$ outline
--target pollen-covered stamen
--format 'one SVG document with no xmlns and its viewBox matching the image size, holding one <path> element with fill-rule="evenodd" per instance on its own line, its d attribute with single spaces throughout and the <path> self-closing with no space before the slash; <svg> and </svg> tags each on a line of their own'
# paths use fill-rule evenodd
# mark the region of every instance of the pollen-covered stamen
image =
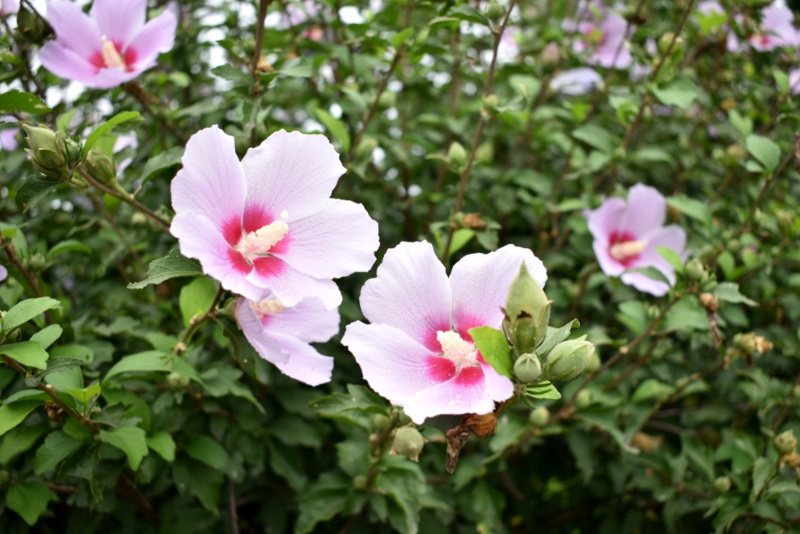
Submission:
<svg viewBox="0 0 800 534">
<path fill-rule="evenodd" d="M 646 248 L 646 242 L 636 240 L 634 241 L 627 241 L 611 245 L 609 253 L 616 261 L 623 261 L 639 254 Z"/>
<path fill-rule="evenodd" d="M 285 308 L 278 299 L 265 299 L 258 302 L 250 301 L 249 304 L 260 321 L 265 315 L 274 316 L 286 310 Z"/>
<path fill-rule="evenodd" d="M 289 228 L 286 222 L 288 215 L 286 211 L 281 213 L 281 219 L 273 222 L 255 231 L 243 235 L 240 241 L 234 248 L 244 256 L 249 262 L 258 257 L 267 255 L 273 247 L 285 237 L 288 232 Z"/>
<path fill-rule="evenodd" d="M 102 36 L 103 43 L 102 46 L 102 55 L 104 64 L 106 68 L 113 68 L 123 70 L 125 70 L 126 65 L 123 59 L 113 42 L 107 40 L 106 36 Z"/>
<path fill-rule="evenodd" d="M 478 365 L 477 358 L 477 351 L 473 344 L 463 339 L 457 332 L 449 331 L 437 331 L 437 339 L 441 346 L 442 350 L 444 356 L 452 361 L 456 364 L 456 372 L 458 373 L 463 367 L 468 366 Z"/>
</svg>

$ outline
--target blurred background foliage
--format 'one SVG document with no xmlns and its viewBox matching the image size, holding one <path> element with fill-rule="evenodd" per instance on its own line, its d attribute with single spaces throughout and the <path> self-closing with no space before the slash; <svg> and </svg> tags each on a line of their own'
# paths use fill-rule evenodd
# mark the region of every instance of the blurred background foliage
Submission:
<svg viewBox="0 0 800 534">
<path fill-rule="evenodd" d="M 479 1 L 274 1 L 268 5 L 261 55 L 255 52 L 258 6 L 251 2 L 178 0 L 179 26 L 174 48 L 135 82 L 109 91 L 89 90 L 40 69 L 35 52 L 48 36 L 43 2 L 24 3 L 20 15 L 8 17 L 0 38 L 2 87 L 38 94 L 49 109 L 12 112 L 15 118 L 59 129 L 77 140 L 123 110 L 140 114 L 107 134 L 99 145 L 110 154 L 116 135 L 135 133 L 139 146 L 116 153 L 117 162 L 131 158 L 118 183 L 158 215 L 170 217 L 169 186 L 189 136 L 215 123 L 235 137 L 239 156 L 280 128 L 326 133 L 348 169 L 334 195 L 360 202 L 380 224 L 381 253 L 403 240 L 428 239 L 446 261 L 511 243 L 531 248 L 547 266 L 554 325 L 577 317 L 606 365 L 568 384 L 561 400 L 511 405 L 501 413 L 494 436 L 468 442 L 452 477 L 444 471 L 444 434 L 432 424 L 419 427 L 427 441 L 417 463 L 391 452 L 393 431 L 409 420 L 365 387 L 355 360 L 335 339 L 319 348 L 335 358 L 334 380 L 318 389 L 298 384 L 258 358 L 230 317 L 201 324 L 182 355 L 174 351 L 197 311 L 206 311 L 218 287 L 208 278 L 176 278 L 134 290 L 126 286 L 145 278 L 150 264 L 177 246 L 174 238 L 136 210 L 95 188 L 74 188 L 38 177 L 21 147 L 2 151 L 0 183 L 1 261 L 11 275 L 0 287 L 2 309 L 28 302 L 3 329 L 3 345 L 34 340 L 50 355 L 45 368 L 0 366 L 0 507 L 4 532 L 368 532 L 389 527 L 400 532 L 673 532 L 677 531 L 792 532 L 800 525 L 799 459 L 772 446 L 777 433 L 800 430 L 800 249 L 800 187 L 794 161 L 798 102 L 788 81 L 798 50 L 726 50 L 726 31 L 745 37 L 766 2 L 722 0 L 728 19 L 701 22 L 693 1 L 630 0 L 617 6 L 628 22 L 627 37 L 636 68 L 598 70 L 603 82 L 583 95 L 558 94 L 549 83 L 560 72 L 585 65 L 562 21 L 577 17 L 578 2 L 531 0 L 513 6 Z M 669 221 L 685 228 L 692 259 L 669 295 L 655 299 L 604 275 L 597 266 L 583 212 L 639 182 L 655 187 L 669 199 Z M 342 326 L 359 318 L 358 289 L 373 272 L 340 280 Z M 461 174 L 466 176 L 463 200 L 456 210 Z"/>
</svg>

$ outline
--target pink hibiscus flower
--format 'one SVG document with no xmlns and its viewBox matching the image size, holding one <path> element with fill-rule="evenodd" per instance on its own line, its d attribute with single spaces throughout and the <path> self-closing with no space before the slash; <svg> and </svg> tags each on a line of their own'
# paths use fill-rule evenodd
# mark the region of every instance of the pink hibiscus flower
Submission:
<svg viewBox="0 0 800 534">
<path fill-rule="evenodd" d="M 17 13 L 19 10 L 20 4 L 19 0 L 0 0 L 0 16 L 3 16 Z"/>
<path fill-rule="evenodd" d="M 668 247 L 685 259 L 687 254 L 684 249 L 686 240 L 685 232 L 677 225 L 664 226 L 666 215 L 666 200 L 656 189 L 638 183 L 630 189 L 627 203 L 621 198 L 609 198 L 597 209 L 586 214 L 589 228 L 594 238 L 593 248 L 600 265 L 605 274 L 615 277 L 620 276 L 623 282 L 645 292 L 658 296 L 664 295 L 675 282 L 674 268 L 657 252 L 656 246 Z M 669 284 L 653 279 L 642 273 L 625 271 L 646 267 L 655 267 L 669 280 Z"/>
<path fill-rule="evenodd" d="M 259 302 L 268 288 L 287 307 L 295 306 L 304 297 L 317 296 L 329 309 L 341 304 L 341 294 L 332 279 L 370 269 L 375 260 L 374 252 L 378 247 L 378 227 L 361 204 L 329 198 L 338 179 L 345 171 L 334 148 L 324 136 L 282 131 L 275 132 L 257 148 L 250 148 L 241 163 L 237 157 L 233 138 L 214 126 L 194 134 L 188 142 L 182 159 L 183 165 L 171 184 L 172 204 L 176 213 L 170 231 L 178 239 L 182 254 L 199 260 L 205 273 L 220 281 L 224 288 Z"/>
<path fill-rule="evenodd" d="M 800 46 L 800 33 L 794 26 L 794 13 L 787 7 L 775 1 L 774 3 L 762 10 L 762 17 L 760 31 L 749 36 L 748 41 L 755 50 L 763 52 L 782 47 L 795 47 Z"/>
<path fill-rule="evenodd" d="M 40 59 L 44 67 L 60 77 L 79 81 L 91 87 L 104 89 L 117 86 L 133 79 L 146 70 L 154 66 L 159 53 L 169 51 L 173 45 L 177 23 L 175 15 L 168 9 L 152 20 L 146 23 L 147 0 L 95 0 L 88 15 L 75 3 L 64 0 L 54 0 L 48 4 L 48 21 L 56 32 L 56 39 L 45 44 L 40 51 Z"/>
<path fill-rule="evenodd" d="M 577 53 L 589 52 L 587 63 L 607 68 L 624 69 L 632 65 L 633 59 L 625 38 L 628 23 L 623 17 L 609 10 L 599 2 L 594 4 L 588 2 L 581 5 L 578 12 L 582 14 L 582 19 L 577 21 L 565 21 L 564 27 L 568 31 L 576 32 L 583 35 L 575 38 L 572 49 Z"/>
<path fill-rule="evenodd" d="M 238 299 L 235 308 L 235 316 L 245 336 L 261 357 L 272 363 L 285 374 L 301 382 L 314 386 L 330 381 L 333 365 L 333 358 L 319 354 L 309 343 L 314 342 L 325 342 L 339 332 L 339 315 L 336 309 L 326 310 L 322 302 L 315 298 L 306 298 L 293 307 L 286 307 L 270 293 L 267 297 L 256 302 L 242 298 Z"/>
<path fill-rule="evenodd" d="M 421 423 L 428 417 L 444 414 L 488 413 L 494 411 L 495 403 L 510 398 L 514 392 L 513 383 L 490 366 L 476 349 L 468 332 L 471 328 L 485 325 L 499 329 L 503 319 L 501 308 L 505 302 L 509 288 L 523 261 L 536 281 L 543 285 L 547 277 L 544 264 L 529 250 L 509 245 L 489 254 L 471 254 L 462 259 L 453 267 L 450 278 L 427 242 L 402 243 L 387 252 L 375 278 L 362 287 L 360 302 L 363 313 L 372 324 L 357 322 L 348 325 L 342 343 L 349 348 L 362 370 L 364 378 L 375 391 L 403 409 L 414 422 Z"/>
</svg>

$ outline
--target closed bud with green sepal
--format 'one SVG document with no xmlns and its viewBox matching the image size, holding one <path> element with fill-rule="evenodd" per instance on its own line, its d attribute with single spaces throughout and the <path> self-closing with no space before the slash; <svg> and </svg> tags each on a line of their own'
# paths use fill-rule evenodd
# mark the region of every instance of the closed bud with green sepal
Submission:
<svg viewBox="0 0 800 534">
<path fill-rule="evenodd" d="M 776 449 L 781 456 L 787 455 L 795 452 L 797 445 L 797 440 L 792 430 L 788 430 L 774 437 L 774 445 Z"/>
<path fill-rule="evenodd" d="M 31 157 L 31 161 L 38 172 L 46 176 L 66 181 L 71 178 L 75 167 L 81 160 L 81 149 L 79 144 L 72 140 L 67 138 L 60 132 L 54 132 L 46 127 L 31 126 L 22 124 Z"/>
<path fill-rule="evenodd" d="M 540 380 L 542 373 L 542 366 L 539 358 L 536 354 L 530 353 L 526 353 L 517 358 L 514 365 L 514 374 L 519 381 L 523 383 L 532 383 Z"/>
<path fill-rule="evenodd" d="M 415 462 L 417 462 L 424 445 L 424 439 L 418 430 L 412 427 L 402 427 L 396 431 L 393 443 L 393 447 L 395 452 L 406 457 Z"/>
<path fill-rule="evenodd" d="M 594 345 L 583 337 L 578 339 L 561 342 L 552 349 L 547 356 L 544 366 L 544 379 L 549 381 L 566 382 L 572 381 L 580 375 L 585 369 L 591 360 L 594 349 Z"/>
<path fill-rule="evenodd" d="M 504 309 L 505 316 L 503 323 L 505 333 L 518 355 L 533 353 L 545 338 L 549 322 L 551 302 L 547 298 L 543 290 L 528 272 L 527 268 L 523 262 L 520 267 L 519 273 L 510 286 Z"/>
<path fill-rule="evenodd" d="M 89 175 L 98 181 L 104 184 L 109 184 L 116 181 L 117 172 L 116 163 L 112 157 L 97 149 L 91 149 L 87 155 L 82 164 L 83 169 L 87 171 Z"/>
</svg>

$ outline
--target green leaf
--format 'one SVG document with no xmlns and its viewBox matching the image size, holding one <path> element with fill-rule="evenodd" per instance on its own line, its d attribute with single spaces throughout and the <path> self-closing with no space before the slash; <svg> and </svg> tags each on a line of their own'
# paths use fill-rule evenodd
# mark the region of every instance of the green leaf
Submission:
<svg viewBox="0 0 800 534">
<path fill-rule="evenodd" d="M 467 228 L 460 228 L 454 232 L 450 247 L 449 256 L 451 256 L 459 250 L 469 243 L 469 242 L 475 235 L 475 231 L 471 229 Z"/>
<path fill-rule="evenodd" d="M 184 151 L 184 147 L 174 147 L 149 159 L 141 172 L 140 177 L 141 181 L 147 181 L 155 175 L 169 168 L 180 164 Z"/>
<path fill-rule="evenodd" d="M 204 508 L 216 514 L 217 510 L 217 504 L 220 499 L 221 489 L 225 479 L 224 474 L 193 461 L 179 459 L 171 465 L 176 486 L 181 493 L 188 493 L 198 498 Z"/>
<path fill-rule="evenodd" d="M 500 374 L 509 378 L 513 378 L 513 366 L 510 355 L 510 350 L 508 342 L 504 334 L 499 330 L 486 326 L 472 328 L 468 332 L 484 359 Z"/>
<path fill-rule="evenodd" d="M 658 253 L 674 268 L 676 273 L 683 273 L 684 264 L 683 260 L 677 252 L 672 249 L 668 247 L 657 245 L 655 248 Z"/>
<path fill-rule="evenodd" d="M 694 102 L 698 95 L 699 90 L 695 83 L 689 79 L 683 78 L 672 83 L 668 86 L 662 89 L 657 88 L 653 88 L 653 93 L 660 102 L 666 105 L 674 105 L 682 109 L 687 109 Z"/>
<path fill-rule="evenodd" d="M 669 397 L 675 391 L 675 387 L 664 383 L 654 378 L 649 378 L 640 384 L 636 389 L 631 397 L 631 401 L 635 403 L 639 402 L 648 401 L 655 398 L 658 401 L 662 401 Z"/>
<path fill-rule="evenodd" d="M 7 399 L 6 404 L 0 406 L 0 436 L 1 436 L 21 423 L 26 418 L 28 414 L 41 405 L 41 401 L 37 400 L 28 400 L 20 401 L 9 404 Z"/>
<path fill-rule="evenodd" d="M 57 300 L 47 297 L 40 297 L 42 298 L 27 299 L 17 304 L 8 311 L 3 318 L 3 332 L 8 332 L 41 314 L 51 309 L 60 307 L 61 303 Z"/>
<path fill-rule="evenodd" d="M 712 216 L 711 211 L 707 203 L 681 195 L 667 198 L 668 205 L 676 209 L 682 213 L 692 218 L 701 222 L 705 225 L 710 227 L 712 222 Z"/>
<path fill-rule="evenodd" d="M 148 454 L 148 450 L 145 431 L 137 427 L 119 427 L 108 431 L 100 429 L 99 436 L 100 441 L 107 443 L 121 450 L 126 454 L 130 466 L 133 471 L 137 470 L 143 458 Z"/>
<path fill-rule="evenodd" d="M 277 71 L 283 76 L 306 78 L 311 76 L 313 72 L 312 70 L 312 66 L 308 59 L 304 57 L 297 57 L 286 60 Z"/>
<path fill-rule="evenodd" d="M 772 72 L 773 77 L 781 93 L 785 95 L 789 93 L 790 89 L 790 83 L 789 76 L 784 72 L 778 69 L 774 69 Z"/>
<path fill-rule="evenodd" d="M 92 249 L 82 242 L 75 240 L 66 240 L 57 244 L 49 250 L 46 256 L 48 260 L 51 260 L 58 255 L 65 252 L 80 252 L 86 254 L 92 254 Z"/>
<path fill-rule="evenodd" d="M 244 71 L 227 64 L 223 64 L 212 69 L 211 71 L 215 76 L 229 81 L 234 82 L 234 86 L 239 85 L 247 87 L 251 86 L 253 84 L 254 80 L 252 76 Z"/>
<path fill-rule="evenodd" d="M 517 74 L 509 76 L 509 82 L 512 88 L 522 96 L 529 105 L 534 100 L 539 93 L 542 85 L 540 80 L 532 76 Z"/>
<path fill-rule="evenodd" d="M 731 123 L 738 131 L 743 138 L 747 138 L 753 131 L 753 120 L 748 116 L 742 116 L 736 109 L 732 109 L 728 112 L 728 116 Z"/>
<path fill-rule="evenodd" d="M 86 387 L 80 388 L 69 388 L 64 390 L 71 395 L 77 400 L 85 405 L 87 404 L 101 393 L 101 387 L 99 383 L 95 383 Z"/>
<path fill-rule="evenodd" d="M 352 481 L 341 476 L 326 472 L 322 474 L 318 480 L 308 485 L 306 489 L 301 495 L 299 501 L 299 515 L 294 530 L 295 534 L 306 534 L 314 531 L 317 524 L 329 520 L 346 510 L 352 498 L 353 487 Z"/>
<path fill-rule="evenodd" d="M 378 466 L 380 474 L 376 479 L 375 486 L 379 493 L 386 496 L 392 505 L 389 510 L 389 522 L 397 531 L 407 533 L 416 533 L 419 529 L 419 517 L 421 506 L 421 498 L 428 490 L 424 476 L 418 464 L 406 461 L 402 456 L 385 456 Z M 398 513 L 393 513 L 392 508 L 396 508 Z"/>
<path fill-rule="evenodd" d="M 609 131 L 594 124 L 588 124 L 573 131 L 572 136 L 576 139 L 582 141 L 605 154 L 612 154 L 614 147 L 612 137 Z"/>
<path fill-rule="evenodd" d="M 532 398 L 543 400 L 558 400 L 563 396 L 554 385 L 548 381 L 543 381 L 535 384 L 531 384 L 526 387 L 526 395 Z"/>
<path fill-rule="evenodd" d="M 17 191 L 15 199 L 16 206 L 24 213 L 34 206 L 51 191 L 60 186 L 65 185 L 65 182 L 59 179 L 38 175 L 30 175 L 23 184 Z"/>
<path fill-rule="evenodd" d="M 194 459 L 214 469 L 221 471 L 225 468 L 229 461 L 229 456 L 227 452 L 218 442 L 207 436 L 200 436 L 193 439 L 186 445 L 185 450 L 188 455 Z"/>
<path fill-rule="evenodd" d="M 33 464 L 34 472 L 38 475 L 48 472 L 56 468 L 61 462 L 69 457 L 83 446 L 83 442 L 72 437 L 62 431 L 55 431 L 48 435 L 44 442 L 37 450 L 34 457 Z"/>
<path fill-rule="evenodd" d="M 58 500 L 56 494 L 47 487 L 44 483 L 38 482 L 16 482 L 9 489 L 6 498 L 6 505 L 12 510 L 19 514 L 28 525 L 32 526 L 36 524 L 39 518 L 47 509 L 49 502 Z"/>
<path fill-rule="evenodd" d="M 748 135 L 745 141 L 748 152 L 770 173 L 774 172 L 780 162 L 780 158 L 781 152 L 779 146 L 774 142 L 768 138 L 756 135 Z"/>
<path fill-rule="evenodd" d="M 158 432 L 150 436 L 147 436 L 146 440 L 148 447 L 154 451 L 165 460 L 170 463 L 175 460 L 176 445 L 171 435 L 165 432 Z"/>
<path fill-rule="evenodd" d="M 33 94 L 16 90 L 10 90 L 0 94 L 0 112 L 6 113 L 17 112 L 36 114 L 48 113 L 51 109 L 37 96 Z"/>
<path fill-rule="evenodd" d="M 108 372 L 103 380 L 103 384 L 108 383 L 110 379 L 123 373 L 132 372 L 167 372 L 172 370 L 171 362 L 168 358 L 166 353 L 162 351 L 147 351 L 125 357 L 114 365 Z"/>
<path fill-rule="evenodd" d="M 32 336 L 31 337 L 31 341 L 35 341 L 40 344 L 41 348 L 45 350 L 53 344 L 61 335 L 63 331 L 62 326 L 55 324 L 46 327 Z"/>
<path fill-rule="evenodd" d="M 5 435 L 0 443 L 0 465 L 6 465 L 15 457 L 21 453 L 27 452 L 41 437 L 46 430 L 40 425 L 19 428 Z"/>
<path fill-rule="evenodd" d="M 34 367 L 40 369 L 47 369 L 47 364 L 48 354 L 37 341 L 25 341 L 6 345 L 0 346 L 0 353 L 9 357 L 24 365 Z"/>
<path fill-rule="evenodd" d="M 386 414 L 386 407 L 385 402 L 366 387 L 349 384 L 347 387 L 348 393 L 337 393 L 315 400 L 308 405 L 321 416 L 344 421 L 361 427 L 370 432 L 373 431 L 372 414 Z"/>
<path fill-rule="evenodd" d="M 320 122 L 324 125 L 326 129 L 332 136 L 338 140 L 345 152 L 349 150 L 351 141 L 346 125 L 340 120 L 335 118 L 326 111 L 320 108 L 314 108 L 314 113 Z"/>
<path fill-rule="evenodd" d="M 138 120 L 140 117 L 140 113 L 136 111 L 124 111 L 117 114 L 113 117 L 99 126 L 93 131 L 90 133 L 85 142 L 82 151 L 82 155 L 84 158 L 89 151 L 100 139 L 102 137 L 108 133 L 115 127 L 130 121 Z"/>
<path fill-rule="evenodd" d="M 548 327 L 545 339 L 536 351 L 540 358 L 545 356 L 558 344 L 565 340 L 570 335 L 572 328 L 579 328 L 581 323 L 576 319 L 573 320 L 559 328 Z"/>
<path fill-rule="evenodd" d="M 742 303 L 751 306 L 757 306 L 757 302 L 747 297 L 741 293 L 738 284 L 729 282 L 720 283 L 714 290 L 713 294 L 717 296 L 719 300 L 732 303 Z"/>
<path fill-rule="evenodd" d="M 701 306 L 696 296 L 690 295 L 681 299 L 666 315 L 664 327 L 665 331 L 683 331 L 687 332 L 696 331 L 706 331 L 710 329 L 705 309 Z"/>
<path fill-rule="evenodd" d="M 209 308 L 214 300 L 218 290 L 218 286 L 216 281 L 209 277 L 205 276 L 197 278 L 182 288 L 180 294 L 179 303 L 184 322 L 184 326 L 188 328 L 192 319 L 196 316 L 202 316 Z"/>
<path fill-rule="evenodd" d="M 760 457 L 755 459 L 752 475 L 753 479 L 752 488 L 752 495 L 758 495 L 770 479 L 775 471 L 775 462 L 768 458 Z"/>
<path fill-rule="evenodd" d="M 178 248 L 173 248 L 167 256 L 155 260 L 150 263 L 147 277 L 143 281 L 128 284 L 128 289 L 141 289 L 151 284 L 159 284 L 171 278 L 191 276 L 198 276 L 202 274 L 202 269 L 197 261 L 183 257 L 180 253 Z"/>
</svg>

